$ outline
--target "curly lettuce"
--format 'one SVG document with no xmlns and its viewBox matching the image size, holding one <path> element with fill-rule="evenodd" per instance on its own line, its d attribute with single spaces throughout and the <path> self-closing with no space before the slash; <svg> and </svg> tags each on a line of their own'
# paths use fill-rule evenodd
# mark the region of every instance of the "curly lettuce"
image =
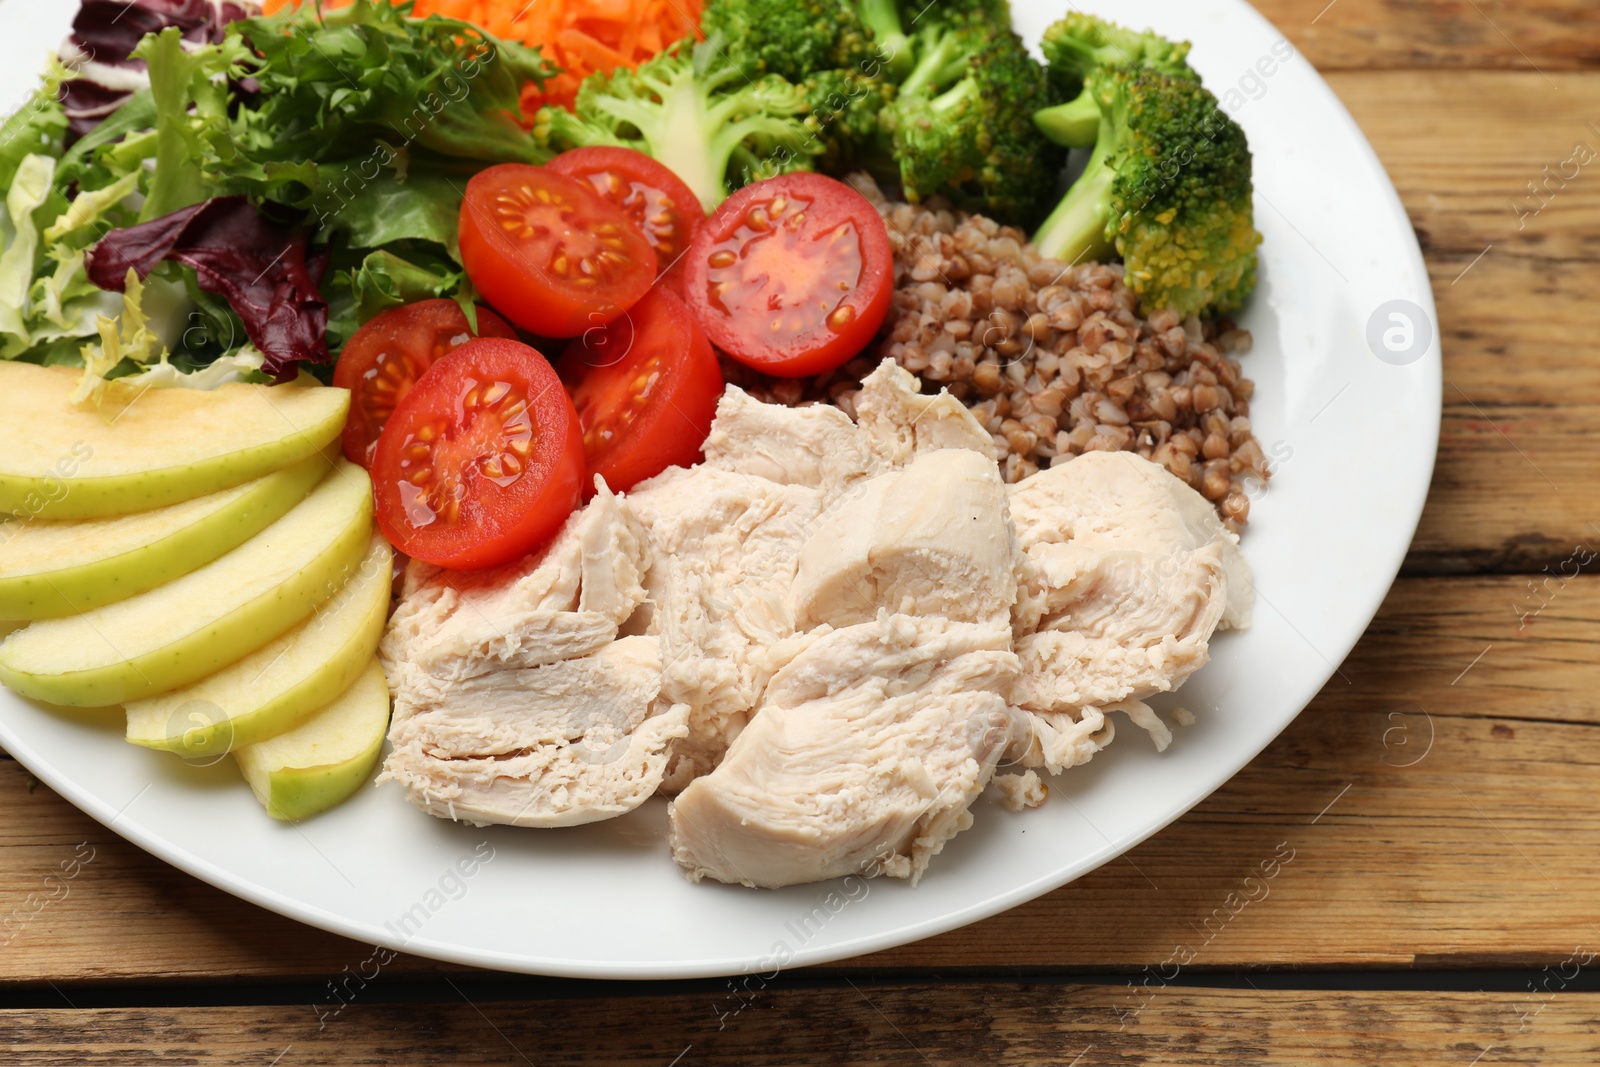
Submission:
<svg viewBox="0 0 1600 1067">
<path fill-rule="evenodd" d="M 361 0 L 333 11 L 309 3 L 270 17 L 241 17 L 245 9 L 225 4 L 200 24 L 172 6 L 171 18 L 141 19 L 139 0 L 117 27 L 116 62 L 145 69 L 146 82 L 102 108 L 92 92 L 78 93 L 63 110 L 61 86 L 76 74 L 54 62 L 34 100 L 0 124 L 0 187 L 8 194 L 0 229 L 0 355 L 45 363 L 94 363 L 100 378 L 139 373 L 163 381 L 224 361 L 233 375 L 258 367 L 269 376 L 289 376 L 300 363 L 323 361 L 371 314 L 422 293 L 471 301 L 455 240 L 461 191 L 472 172 L 499 161 L 543 162 L 551 154 L 517 124 L 521 88 L 554 72 L 537 50 L 496 38 L 465 22 L 442 17 L 410 18 L 411 4 Z M 140 264 L 143 333 L 106 339 L 98 319 L 127 313 L 126 266 L 95 272 L 96 251 L 150 244 L 148 227 L 167 222 L 170 232 L 218 218 L 218 202 L 248 204 L 277 237 L 185 251 L 182 238 L 171 253 Z M 287 280 L 281 266 L 262 274 L 273 255 L 292 244 L 296 278 Z M 131 345 L 135 335 L 156 338 L 162 347 Z M 238 224 L 244 217 L 236 207 L 223 211 Z"/>
</svg>

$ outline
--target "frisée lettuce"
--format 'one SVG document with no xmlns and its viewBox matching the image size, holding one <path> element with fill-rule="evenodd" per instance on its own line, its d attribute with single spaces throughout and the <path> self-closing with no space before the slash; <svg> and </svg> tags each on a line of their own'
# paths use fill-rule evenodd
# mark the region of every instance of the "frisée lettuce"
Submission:
<svg viewBox="0 0 1600 1067">
<path fill-rule="evenodd" d="M 212 25 L 174 17 L 172 0 L 134 0 L 127 17 L 96 47 L 112 72 L 136 73 L 114 108 L 94 107 L 95 93 L 64 94 L 61 87 L 87 75 L 53 60 L 36 97 L 0 125 L 0 240 L 0 358 L 87 365 L 96 380 L 166 368 L 149 380 L 155 385 L 227 359 L 230 374 L 283 379 L 305 366 L 328 365 L 345 339 L 370 315 L 421 294 L 453 297 L 470 309 L 472 296 L 460 266 L 454 226 L 467 177 L 495 161 L 544 162 L 550 154 L 517 124 L 519 92 L 554 72 L 535 49 L 495 38 L 469 23 L 437 16 L 410 18 L 411 4 L 361 0 L 332 11 L 314 5 Z M 109 343 L 98 319 L 124 314 L 129 268 L 141 282 L 141 328 Z M 238 4 L 214 9 L 246 16 Z M 63 96 L 82 107 L 62 109 Z"/>
</svg>

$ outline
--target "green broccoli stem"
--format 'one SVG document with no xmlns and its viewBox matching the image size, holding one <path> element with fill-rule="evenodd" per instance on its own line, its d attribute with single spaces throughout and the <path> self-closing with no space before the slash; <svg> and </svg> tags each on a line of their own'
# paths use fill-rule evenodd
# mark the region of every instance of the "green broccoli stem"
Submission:
<svg viewBox="0 0 1600 1067">
<path fill-rule="evenodd" d="M 727 143 L 727 105 L 708 105 L 711 87 L 697 80 L 692 67 L 686 65 L 669 81 L 658 81 L 650 87 L 659 96 L 659 105 L 644 105 L 636 101 L 608 100 L 607 111 L 638 129 L 649 148 L 649 154 L 670 169 L 694 192 L 708 212 L 729 195 L 725 178 L 728 159 L 738 140 Z"/>
<path fill-rule="evenodd" d="M 916 64 L 901 84 L 898 95 L 906 97 L 912 97 L 936 90 L 944 83 L 965 73 L 970 58 L 961 35 L 949 32 L 938 35 L 937 41 L 917 58 Z"/>
<path fill-rule="evenodd" d="M 1033 122 L 1042 134 L 1055 143 L 1070 148 L 1088 148 L 1094 145 L 1098 136 L 1101 121 L 1100 106 L 1086 87 L 1077 97 L 1066 103 L 1042 109 L 1034 113 Z"/>
<path fill-rule="evenodd" d="M 873 31 L 875 36 L 884 37 L 895 35 L 905 36 L 899 13 L 897 0 L 859 0 L 859 13 L 864 24 Z"/>
<path fill-rule="evenodd" d="M 1071 263 L 1109 260 L 1115 246 L 1107 233 L 1115 171 L 1110 165 L 1114 138 L 1108 131 L 1102 131 L 1084 172 L 1034 234 L 1033 241 L 1042 256 Z"/>
<path fill-rule="evenodd" d="M 929 101 L 929 110 L 936 115 L 955 109 L 963 102 L 977 95 L 978 86 L 975 80 L 969 77 L 963 79 L 954 86 Z"/>
<path fill-rule="evenodd" d="M 863 23 L 871 30 L 889 79 L 898 82 L 910 72 L 913 60 L 909 39 L 903 29 L 896 0 L 859 0 L 859 12 Z"/>
</svg>

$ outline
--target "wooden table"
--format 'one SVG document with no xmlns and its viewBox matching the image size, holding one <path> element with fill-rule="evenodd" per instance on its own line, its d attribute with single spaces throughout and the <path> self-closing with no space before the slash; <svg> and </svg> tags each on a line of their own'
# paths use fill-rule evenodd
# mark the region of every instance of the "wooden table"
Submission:
<svg viewBox="0 0 1600 1067">
<path fill-rule="evenodd" d="M 1269 0 L 1262 9 L 1327 77 L 1372 140 L 1398 186 L 1428 258 L 1445 340 L 1444 429 L 1432 494 L 1402 576 L 1341 674 L 1262 756 L 1188 816 L 1124 858 L 1038 901 L 948 935 L 837 966 L 786 974 L 758 994 L 735 998 L 724 982 L 622 985 L 508 977 L 399 957 L 335 1016 L 329 983 L 361 968 L 372 949 L 261 911 L 150 858 L 33 782 L 15 761 L 0 760 L 0 906 L 9 913 L 65 862 L 90 858 L 66 895 L 38 913 L 0 953 L 0 1063 L 11 1064 L 699 1064 L 906 1063 L 1487 1065 L 1600 1063 L 1600 663 L 1600 454 L 1591 435 L 1599 425 L 1600 158 L 1550 190 L 1540 213 L 1523 217 L 1511 206 L 1584 144 L 1600 152 L 1600 7 L 1588 0 Z M 1260 898 L 1207 938 L 1204 922 L 1264 859 L 1293 854 Z M 1531 589 L 1570 558 L 1588 562 L 1576 577 Z M 1187 967 L 1170 963 L 1179 945 L 1195 952 Z"/>
</svg>

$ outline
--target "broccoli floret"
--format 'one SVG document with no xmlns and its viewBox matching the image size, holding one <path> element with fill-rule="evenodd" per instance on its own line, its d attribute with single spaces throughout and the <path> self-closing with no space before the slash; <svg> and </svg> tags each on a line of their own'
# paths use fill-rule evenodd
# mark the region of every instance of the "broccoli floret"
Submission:
<svg viewBox="0 0 1600 1067">
<path fill-rule="evenodd" d="M 1191 80 L 1199 80 L 1186 61 L 1191 46 L 1186 42 L 1173 42 L 1150 32 L 1136 32 L 1090 15 L 1072 12 L 1046 29 L 1040 45 L 1047 62 L 1051 84 L 1059 97 L 1075 97 L 1067 102 L 1038 112 L 1034 118 L 1039 129 L 1058 144 L 1079 149 L 1092 146 L 1099 123 L 1099 106 L 1084 87 L 1085 79 L 1096 70 L 1114 69 L 1145 70 Z"/>
<path fill-rule="evenodd" d="M 891 136 L 906 197 L 914 203 L 937 193 L 947 196 L 960 207 L 1027 223 L 1039 217 L 1051 198 L 1065 153 L 1037 132 L 1031 116 L 1050 101 L 1046 75 L 1012 32 L 978 27 L 961 29 L 931 28 L 913 39 L 917 60 L 882 119 Z"/>
<path fill-rule="evenodd" d="M 892 172 L 892 146 L 880 123 L 880 114 L 895 97 L 895 86 L 885 80 L 849 70 L 830 70 L 811 75 L 800 84 L 809 110 L 804 122 L 819 146 L 816 164 L 829 173 L 862 167 L 876 173 Z"/>
<path fill-rule="evenodd" d="M 993 44 L 999 35 L 987 32 L 981 28 L 953 28 L 945 26 L 928 26 L 911 37 L 911 52 L 914 58 L 914 65 L 900 84 L 900 95 L 911 98 L 924 97 L 951 87 L 968 75 L 973 56 Z"/>
<path fill-rule="evenodd" d="M 1181 314 L 1238 309 L 1254 288 L 1259 235 L 1253 228 L 1251 158 L 1243 131 L 1220 110 L 1215 97 L 1194 80 L 1150 71 L 1098 70 L 1089 74 L 1085 88 L 1100 110 L 1099 130 L 1086 170 L 1033 237 L 1041 254 L 1061 260 L 1106 259 L 1114 249 L 1124 260 L 1125 283 L 1141 297 L 1147 311 L 1169 307 Z"/>
<path fill-rule="evenodd" d="M 682 42 L 631 71 L 626 68 L 591 75 L 581 86 L 572 111 L 548 105 L 536 115 L 534 134 L 540 144 L 558 150 L 588 145 L 618 145 L 642 151 L 666 165 L 697 194 L 708 211 L 727 197 L 730 187 L 786 170 L 811 169 L 810 160 L 822 151 L 805 124 L 810 109 L 800 88 L 775 75 L 751 80 L 742 68 L 705 43 Z"/>
<path fill-rule="evenodd" d="M 1149 69 L 1174 76 L 1194 78 L 1187 59 L 1191 47 L 1188 42 L 1174 42 L 1148 31 L 1133 31 L 1099 18 L 1078 12 L 1071 12 L 1046 29 L 1041 39 L 1041 50 L 1050 69 L 1052 80 L 1061 84 L 1070 92 L 1076 92 L 1088 74 L 1098 69 Z"/>
<path fill-rule="evenodd" d="M 896 0 L 845 0 L 853 5 L 860 20 L 871 33 L 875 53 L 883 70 L 868 68 L 866 72 L 874 75 L 881 74 L 897 84 L 908 76 L 916 62 L 915 52 L 918 45 L 913 39 L 918 33 L 973 28 L 1010 32 L 1012 24 L 1009 0 L 908 0 L 904 7 Z"/>
<path fill-rule="evenodd" d="M 775 73 L 794 83 L 816 72 L 835 69 L 865 70 L 874 55 L 872 35 L 856 11 L 846 0 L 711 0 L 701 17 L 701 27 L 713 49 L 723 52 L 752 77 Z"/>
<path fill-rule="evenodd" d="M 913 24 L 910 28 L 915 31 L 926 27 L 942 27 L 947 28 L 978 27 L 1009 31 L 1012 27 L 1012 16 L 1009 0 L 909 0 L 916 5 L 912 16 Z"/>
</svg>

